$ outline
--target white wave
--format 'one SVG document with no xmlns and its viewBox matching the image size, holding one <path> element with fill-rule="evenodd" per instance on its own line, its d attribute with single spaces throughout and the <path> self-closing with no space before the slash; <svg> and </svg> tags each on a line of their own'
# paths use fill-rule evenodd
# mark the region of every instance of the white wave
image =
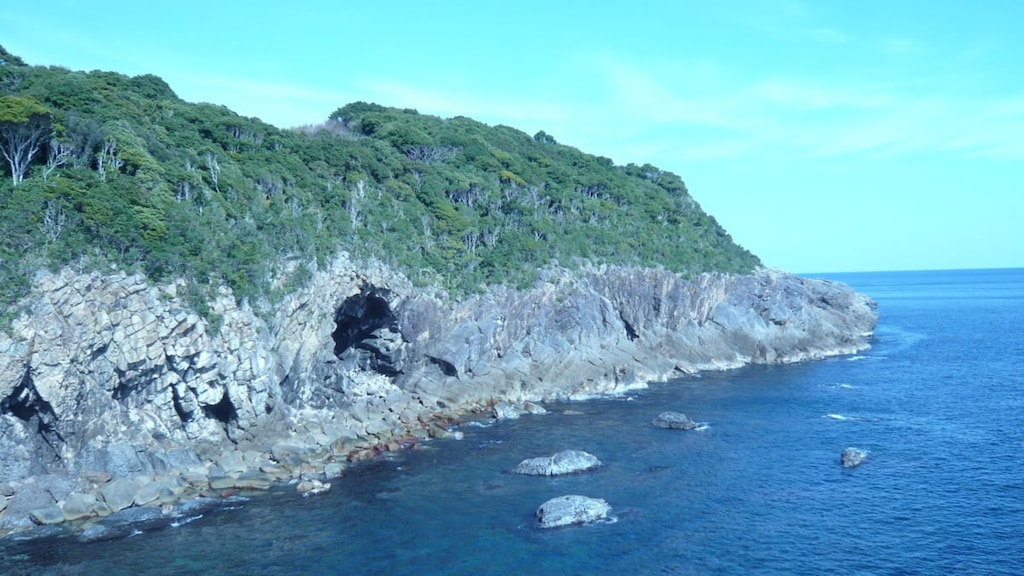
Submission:
<svg viewBox="0 0 1024 576">
<path fill-rule="evenodd" d="M 203 517 L 203 513 L 198 515 L 189 517 L 185 517 L 179 520 L 177 520 L 171 523 L 170 526 L 176 528 L 190 523 Z"/>
<path fill-rule="evenodd" d="M 492 426 L 495 421 L 486 422 L 478 421 L 469 421 L 464 425 L 471 427 L 484 428 L 488 428 Z"/>
<path fill-rule="evenodd" d="M 841 421 L 851 420 L 853 417 L 846 416 L 839 414 L 834 413 L 830 413 L 823 416 L 823 417 Z"/>
<path fill-rule="evenodd" d="M 868 356 L 858 355 L 854 355 L 847 358 L 845 359 L 848 361 L 854 361 L 865 360 L 869 358 Z"/>
<path fill-rule="evenodd" d="M 697 427 L 693 429 L 696 431 L 703 431 L 709 429 L 710 427 L 708 423 L 698 423 Z"/>
</svg>

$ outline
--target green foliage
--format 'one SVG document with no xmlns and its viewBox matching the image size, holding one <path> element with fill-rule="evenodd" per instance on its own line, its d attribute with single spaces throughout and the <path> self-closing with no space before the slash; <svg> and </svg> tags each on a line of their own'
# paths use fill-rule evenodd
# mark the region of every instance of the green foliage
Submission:
<svg viewBox="0 0 1024 576">
<path fill-rule="evenodd" d="M 145 272 L 155 279 L 186 278 L 186 298 L 199 312 L 210 315 L 206 302 L 216 286 L 228 285 L 238 298 L 271 303 L 310 278 L 306 263 L 323 262 L 341 249 L 388 262 L 420 284 L 438 284 L 462 294 L 496 282 L 527 287 L 553 259 L 569 267 L 585 259 L 597 263 L 661 266 L 689 275 L 709 270 L 744 273 L 758 264 L 757 258 L 736 245 L 714 219 L 702 212 L 679 177 L 651 166 L 620 165 L 561 144 L 543 131 L 531 136 L 508 126 L 491 127 L 464 117 L 445 119 L 359 101 L 337 109 L 323 125 L 284 131 L 216 105 L 185 103 L 160 78 L 18 65 L 19 80 L 4 99 L 0 120 L 40 109 L 53 116 L 55 137 L 69 150 L 63 162 L 47 167 L 49 177 L 42 179 L 44 155 L 36 156 L 16 194 L 10 181 L 0 191 L 0 302 L 6 308 L 24 294 L 32 271 L 42 265 L 114 265 Z M 0 61 L 19 62 L 0 48 Z"/>
</svg>

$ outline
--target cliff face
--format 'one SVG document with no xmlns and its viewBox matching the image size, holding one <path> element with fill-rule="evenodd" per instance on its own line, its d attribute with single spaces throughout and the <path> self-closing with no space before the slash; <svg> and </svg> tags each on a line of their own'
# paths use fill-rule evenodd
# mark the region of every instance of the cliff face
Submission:
<svg viewBox="0 0 1024 576">
<path fill-rule="evenodd" d="M 37 275 L 28 314 L 14 323 L 14 336 L 0 335 L 0 479 L 13 482 L 30 476 L 105 471 L 115 476 L 150 475 L 215 458 L 228 448 L 269 452 L 280 442 L 321 451 L 375 444 L 422 431 L 431 420 L 505 400 L 516 402 L 615 393 L 671 376 L 754 363 L 782 363 L 853 352 L 867 347 L 877 318 L 872 301 L 845 286 L 764 270 L 749 276 L 703 275 L 691 283 L 663 270 L 615 268 L 550 271 L 532 290 L 516 291 L 498 287 L 462 302 L 415 290 L 405 278 L 378 264 L 357 264 L 342 256 L 320 271 L 306 287 L 286 298 L 272 319 L 264 320 L 225 293 L 210 306 L 224 321 L 218 331 L 185 307 L 174 285 L 155 287 L 139 276 L 61 273 Z"/>
</svg>

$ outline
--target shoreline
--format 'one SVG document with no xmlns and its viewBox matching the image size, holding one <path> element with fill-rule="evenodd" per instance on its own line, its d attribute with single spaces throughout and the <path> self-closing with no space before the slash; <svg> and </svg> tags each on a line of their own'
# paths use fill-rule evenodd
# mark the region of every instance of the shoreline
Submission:
<svg viewBox="0 0 1024 576">
<path fill-rule="evenodd" d="M 795 363 L 868 349 L 877 317 L 873 302 L 840 283 L 804 279 L 765 268 L 747 276 L 702 275 L 692 281 L 663 270 L 607 267 L 545 271 L 535 287 L 517 292 L 500 286 L 459 302 L 444 293 L 414 289 L 407 279 L 378 263 L 354 262 L 343 254 L 267 316 L 224 292 L 210 307 L 223 320 L 218 330 L 188 310 L 174 285 L 152 286 L 141 276 L 41 272 L 26 315 L 15 322 L 15 335 L 0 334 L 0 484 L 6 510 L 0 511 L 0 534 L 69 522 L 92 523 L 126 509 L 172 507 L 183 501 L 293 482 L 304 492 L 322 490 L 352 462 L 435 438 L 457 437 L 450 424 L 508 405 L 617 395 L 671 378 L 756 364 Z"/>
</svg>

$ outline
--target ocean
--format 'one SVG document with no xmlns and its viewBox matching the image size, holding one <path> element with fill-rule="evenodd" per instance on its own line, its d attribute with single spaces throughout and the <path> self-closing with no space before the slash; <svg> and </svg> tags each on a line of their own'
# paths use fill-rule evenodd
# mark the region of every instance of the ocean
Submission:
<svg viewBox="0 0 1024 576">
<path fill-rule="evenodd" d="M 328 494 L 303 499 L 286 487 L 173 527 L 109 542 L 80 544 L 68 538 L 0 543 L 0 573 L 21 574 L 691 574 L 1024 574 L 1024 269 L 927 272 L 896 272 L 823 275 L 846 283 L 878 300 L 881 316 L 872 349 L 857 355 L 783 366 L 759 366 L 660 383 L 625 397 L 546 406 L 550 413 L 491 424 L 464 424 L 464 440 L 444 440 L 349 468 Z M 539 530 L 532 514 L 546 499 L 568 493 L 607 499 L 615 517 L 595 525 Z M 522 477 L 509 472 L 521 460 L 571 448 L 589 451 L 605 463 L 598 471 L 560 478 Z M 700 431 L 655 430 L 649 422 L 663 410 L 681 411 L 708 426 Z M 840 452 L 851 445 L 868 451 L 867 461 L 855 468 L 840 467 Z"/>
</svg>

